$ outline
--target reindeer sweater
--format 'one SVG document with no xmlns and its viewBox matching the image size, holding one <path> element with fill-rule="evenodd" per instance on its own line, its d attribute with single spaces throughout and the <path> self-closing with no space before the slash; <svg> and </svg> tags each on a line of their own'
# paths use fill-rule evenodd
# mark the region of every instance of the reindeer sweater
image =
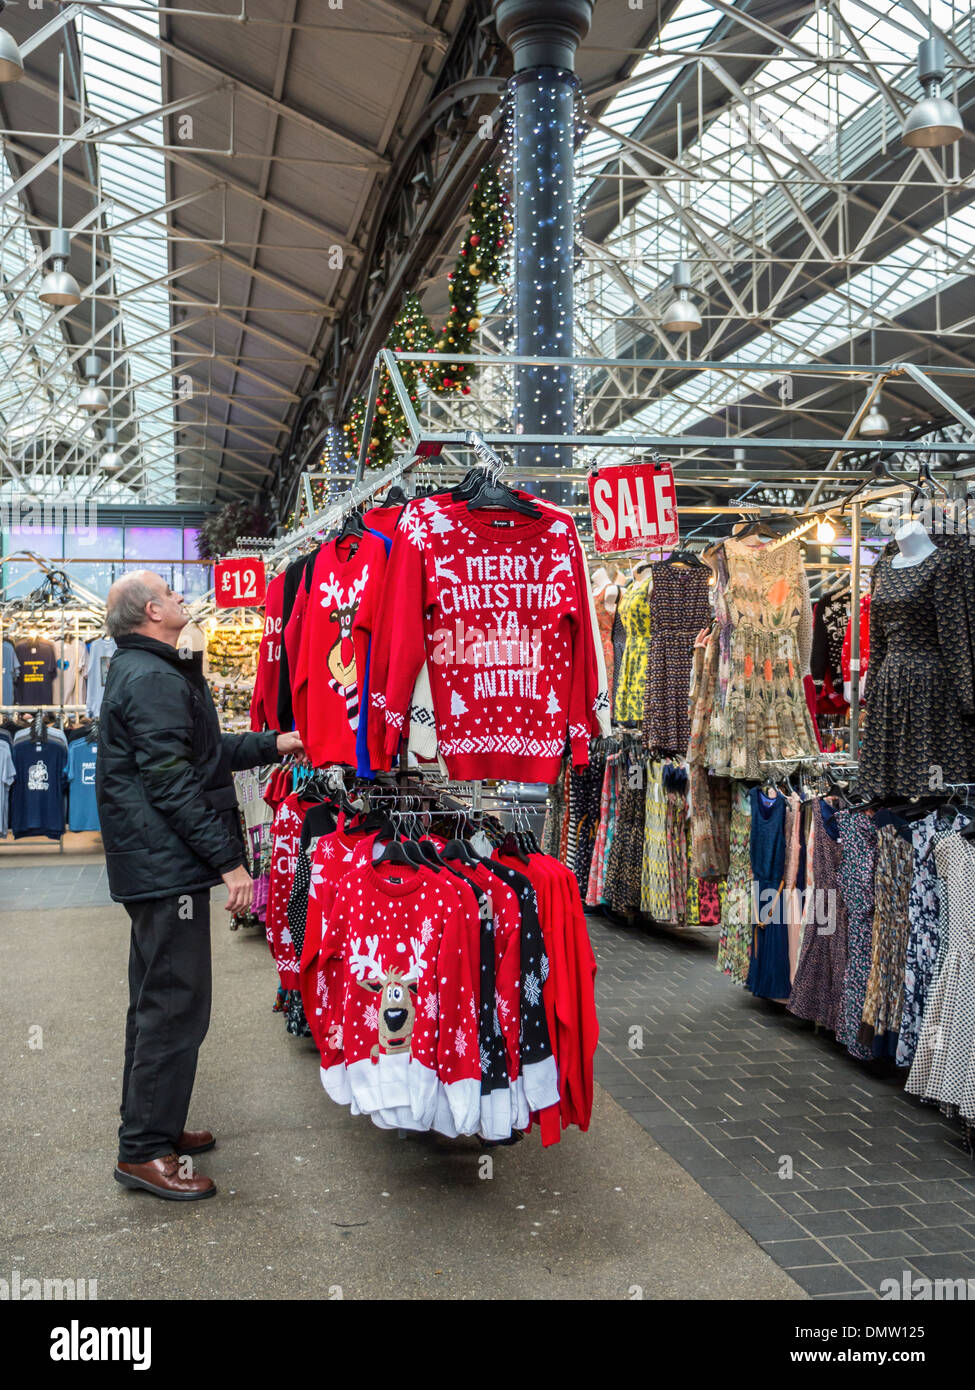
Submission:
<svg viewBox="0 0 975 1390">
<path fill-rule="evenodd" d="M 258 732 L 279 727 L 277 711 L 281 648 L 283 638 L 282 623 L 285 576 L 281 574 L 271 580 L 266 590 L 264 631 L 259 650 L 258 666 L 250 712 L 252 730 Z"/>
<path fill-rule="evenodd" d="M 456 889 L 439 881 L 433 869 L 370 863 L 346 875 L 338 887 L 321 944 L 320 969 L 336 956 L 342 959 L 340 988 L 328 1002 L 324 1033 L 332 1032 L 341 1048 L 341 1059 L 321 1070 L 322 1084 L 333 1099 L 369 1114 L 407 1108 L 417 1127 L 430 1128 L 436 1116 L 439 1096 L 445 1094 L 457 1132 L 471 1135 L 480 1123 L 481 1075 L 478 1030 L 477 959 L 472 957 L 472 933 Z"/>
<path fill-rule="evenodd" d="M 363 693 L 369 637 L 382 588 L 387 557 L 381 538 L 368 532 L 362 537 L 329 542 L 318 551 L 301 621 L 301 633 L 293 696 L 296 718 L 308 756 L 316 767 L 337 763 L 357 766 L 356 739 Z"/>
<path fill-rule="evenodd" d="M 496 778 L 551 783 L 557 778 L 568 734 L 575 765 L 586 765 L 596 697 L 597 678 L 587 599 L 581 583 L 584 567 L 578 536 L 570 519 L 546 507 L 537 519 L 514 512 L 479 511 L 429 498 L 407 507 L 393 543 L 383 602 L 385 623 L 392 619 L 384 691 L 377 691 L 371 717 L 385 722 L 385 766 L 405 734 L 413 685 L 425 658 L 428 662 L 440 751 L 452 779 Z"/>
</svg>

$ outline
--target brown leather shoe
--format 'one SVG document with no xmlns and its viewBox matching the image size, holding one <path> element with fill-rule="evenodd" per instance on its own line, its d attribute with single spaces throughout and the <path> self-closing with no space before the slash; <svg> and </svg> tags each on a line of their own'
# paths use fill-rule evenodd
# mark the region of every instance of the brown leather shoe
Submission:
<svg viewBox="0 0 975 1390">
<path fill-rule="evenodd" d="M 176 1141 L 176 1152 L 180 1155 L 193 1155 L 213 1149 L 216 1143 L 215 1137 L 208 1131 L 188 1131 L 184 1130 Z"/>
<path fill-rule="evenodd" d="M 142 1164 L 132 1164 L 117 1162 L 114 1172 L 114 1179 L 125 1187 L 145 1190 L 163 1199 L 186 1201 L 208 1198 L 216 1195 L 216 1187 L 212 1179 L 198 1174 L 191 1177 L 180 1177 L 180 1158 L 174 1153 Z"/>
</svg>

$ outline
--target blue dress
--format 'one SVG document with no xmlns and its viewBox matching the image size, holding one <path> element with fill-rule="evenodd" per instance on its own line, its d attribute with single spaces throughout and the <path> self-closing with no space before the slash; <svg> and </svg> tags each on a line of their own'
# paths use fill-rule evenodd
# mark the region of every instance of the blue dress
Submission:
<svg viewBox="0 0 975 1390">
<path fill-rule="evenodd" d="M 791 988 L 787 913 L 783 893 L 786 845 L 785 840 L 786 798 L 778 795 L 768 797 L 758 787 L 750 791 L 751 813 L 752 918 L 753 924 L 752 950 L 746 986 L 755 996 L 788 1001 Z"/>
</svg>

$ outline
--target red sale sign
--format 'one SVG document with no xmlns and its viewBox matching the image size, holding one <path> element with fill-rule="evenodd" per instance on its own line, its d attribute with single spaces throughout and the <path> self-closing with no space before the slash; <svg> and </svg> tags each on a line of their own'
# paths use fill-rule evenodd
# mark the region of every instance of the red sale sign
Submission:
<svg viewBox="0 0 975 1390">
<path fill-rule="evenodd" d="M 595 548 L 598 553 L 613 553 L 641 549 L 672 549 L 679 541 L 679 528 L 673 469 L 669 462 L 607 466 L 589 475 L 588 482 Z"/>
<path fill-rule="evenodd" d="M 217 608 L 257 607 L 264 604 L 266 589 L 265 567 L 262 559 L 236 558 L 217 562 L 215 566 L 215 600 Z"/>
</svg>

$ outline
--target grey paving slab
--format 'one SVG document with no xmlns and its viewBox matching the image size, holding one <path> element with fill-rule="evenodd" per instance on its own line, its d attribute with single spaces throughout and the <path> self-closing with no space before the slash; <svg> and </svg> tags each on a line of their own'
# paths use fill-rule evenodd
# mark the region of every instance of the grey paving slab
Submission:
<svg viewBox="0 0 975 1390">
<path fill-rule="evenodd" d="M 962 1150 L 958 1129 L 936 1111 L 904 1096 L 903 1073 L 879 1063 L 865 1066 L 849 1057 L 826 1033 L 818 1033 L 777 1006 L 754 998 L 716 972 L 713 942 L 679 941 L 661 934 L 622 928 L 593 916 L 588 920 L 600 970 L 597 980 L 599 1006 L 611 1008 L 615 1031 L 601 1040 L 617 1062 L 641 1081 L 640 1096 L 631 1098 L 617 1071 L 613 1081 L 622 1106 L 638 1108 L 643 1125 L 783 1267 L 809 1271 L 796 1277 L 812 1297 L 875 1297 L 888 1257 L 901 1272 L 911 1259 L 944 1264 L 946 1278 L 956 1257 L 968 1260 L 975 1223 L 975 1162 Z M 642 1026 L 652 1069 L 618 1044 L 635 1024 Z M 687 1133 L 687 1123 L 714 1155 L 714 1167 Z M 786 1180 L 780 1177 L 783 1158 L 788 1160 Z"/>
</svg>

